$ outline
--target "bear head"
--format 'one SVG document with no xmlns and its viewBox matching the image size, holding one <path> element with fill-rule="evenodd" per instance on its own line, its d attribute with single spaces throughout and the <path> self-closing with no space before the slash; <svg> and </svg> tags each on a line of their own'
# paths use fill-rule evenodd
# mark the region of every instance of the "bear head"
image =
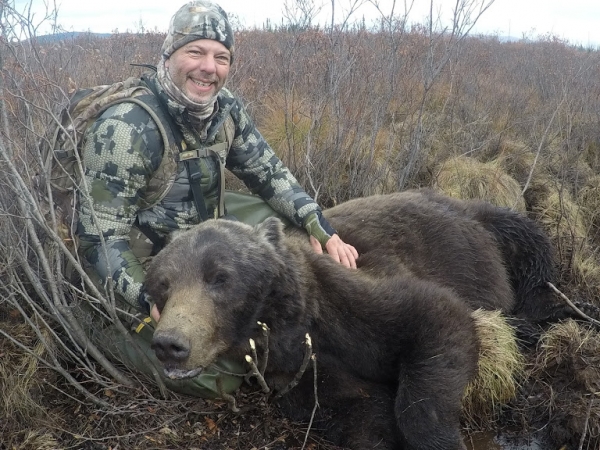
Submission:
<svg viewBox="0 0 600 450">
<path fill-rule="evenodd" d="M 188 231 L 177 233 L 172 240 L 153 260 L 147 272 L 146 287 L 148 293 L 159 309 L 161 316 L 154 334 L 152 348 L 165 367 L 165 374 L 172 378 L 183 378 L 196 376 L 219 357 L 245 340 L 257 326 L 257 320 L 272 289 L 272 284 L 285 265 L 282 255 L 283 225 L 279 219 L 271 218 L 255 227 L 228 220 L 209 220 Z"/>
</svg>

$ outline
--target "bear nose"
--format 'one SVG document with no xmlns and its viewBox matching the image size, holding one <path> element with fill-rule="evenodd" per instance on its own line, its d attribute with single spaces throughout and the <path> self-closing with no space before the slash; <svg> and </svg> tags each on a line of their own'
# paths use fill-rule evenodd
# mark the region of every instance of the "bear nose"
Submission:
<svg viewBox="0 0 600 450">
<path fill-rule="evenodd" d="M 189 340 L 185 338 L 178 333 L 165 331 L 166 332 L 157 332 L 154 334 L 151 346 L 159 360 L 164 363 L 169 363 L 173 364 L 182 363 L 190 356 L 190 344 Z"/>
</svg>

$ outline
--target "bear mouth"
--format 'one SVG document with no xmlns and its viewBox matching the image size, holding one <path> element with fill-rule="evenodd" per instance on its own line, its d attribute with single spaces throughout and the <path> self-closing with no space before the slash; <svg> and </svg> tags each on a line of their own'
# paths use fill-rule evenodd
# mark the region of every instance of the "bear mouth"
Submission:
<svg viewBox="0 0 600 450">
<path fill-rule="evenodd" d="M 166 377 L 173 380 L 179 380 L 193 378 L 201 374 L 204 368 L 200 367 L 193 369 L 189 370 L 172 368 L 165 368 L 163 372 Z"/>
</svg>

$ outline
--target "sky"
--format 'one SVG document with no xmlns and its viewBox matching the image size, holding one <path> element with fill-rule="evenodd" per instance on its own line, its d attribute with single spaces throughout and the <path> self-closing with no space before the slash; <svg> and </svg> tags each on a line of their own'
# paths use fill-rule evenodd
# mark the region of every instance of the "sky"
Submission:
<svg viewBox="0 0 600 450">
<path fill-rule="evenodd" d="M 494 34 L 519 38 L 525 37 L 533 39 L 541 35 L 551 34 L 575 44 L 596 47 L 600 46 L 600 0 L 495 0 L 488 10 L 482 15 L 473 31 L 479 34 Z M 140 23 L 148 30 L 166 31 L 170 17 L 187 1 L 143 0 L 55 0 L 58 7 L 58 24 L 70 31 L 88 31 L 105 33 L 115 31 L 140 31 Z M 296 0 L 218 0 L 219 4 L 230 14 L 236 15 L 239 21 L 246 26 L 261 26 L 267 18 L 278 25 L 284 16 L 285 6 L 294 4 Z M 415 1 L 408 20 L 420 23 L 428 15 L 430 0 L 396 0 L 396 10 L 404 7 L 404 3 Z M 50 0 L 14 0 L 16 9 L 22 11 L 30 4 L 37 20 L 43 18 L 44 4 Z M 368 24 L 375 20 L 379 14 L 370 2 L 366 2 L 354 15 L 358 19 L 364 16 Z M 447 18 L 456 0 L 434 0 L 434 11 Z M 318 20 L 330 21 L 332 0 L 307 0 L 323 6 Z M 336 9 L 340 14 L 353 0 L 335 0 Z M 382 10 L 388 15 L 394 0 L 377 0 L 383 5 Z"/>
</svg>

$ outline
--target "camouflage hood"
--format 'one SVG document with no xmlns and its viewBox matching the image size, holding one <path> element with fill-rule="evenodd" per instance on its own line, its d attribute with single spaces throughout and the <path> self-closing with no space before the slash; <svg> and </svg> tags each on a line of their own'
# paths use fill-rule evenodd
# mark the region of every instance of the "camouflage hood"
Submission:
<svg viewBox="0 0 600 450">
<path fill-rule="evenodd" d="M 201 127 L 206 120 L 214 113 L 218 93 L 211 99 L 205 103 L 197 103 L 184 94 L 175 84 L 164 64 L 176 50 L 191 42 L 201 39 L 208 39 L 215 40 L 223 44 L 230 52 L 233 62 L 234 44 L 233 32 L 226 13 L 219 5 L 206 0 L 196 0 L 186 4 L 179 9 L 172 18 L 167 35 L 162 47 L 162 55 L 157 67 L 159 83 L 172 100 L 183 106 L 188 111 L 190 120 L 195 125 Z"/>
<path fill-rule="evenodd" d="M 208 39 L 215 40 L 221 43 L 230 51 L 233 62 L 234 48 L 234 36 L 226 13 L 219 5 L 205 0 L 197 0 L 188 3 L 179 9 L 172 18 L 170 24 L 168 33 L 162 47 L 162 55 L 164 59 L 168 59 L 173 52 L 190 42 L 200 39 Z"/>
</svg>

